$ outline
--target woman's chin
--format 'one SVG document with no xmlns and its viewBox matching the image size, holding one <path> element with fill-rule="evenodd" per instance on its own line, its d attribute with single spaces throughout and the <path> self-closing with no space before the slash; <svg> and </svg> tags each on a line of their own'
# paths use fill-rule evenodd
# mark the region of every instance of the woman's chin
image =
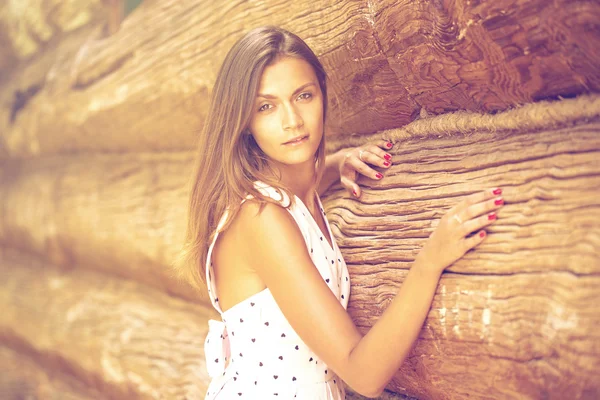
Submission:
<svg viewBox="0 0 600 400">
<path fill-rule="evenodd" d="M 285 165 L 289 167 L 296 167 L 300 168 L 306 166 L 314 165 L 315 153 L 311 152 L 301 152 L 303 153 L 298 152 L 297 154 L 289 154 L 285 157 L 281 157 L 275 160 L 277 163 Z"/>
</svg>

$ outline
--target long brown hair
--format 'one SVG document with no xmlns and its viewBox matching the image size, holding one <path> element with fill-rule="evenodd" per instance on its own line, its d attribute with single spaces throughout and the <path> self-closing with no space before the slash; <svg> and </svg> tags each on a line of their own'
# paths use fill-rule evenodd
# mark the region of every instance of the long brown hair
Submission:
<svg viewBox="0 0 600 400">
<path fill-rule="evenodd" d="M 212 94 L 209 112 L 199 139 L 198 155 L 192 176 L 186 237 L 182 250 L 173 266 L 177 275 L 202 291 L 205 283 L 205 265 L 209 246 L 214 237 L 220 219 L 227 209 L 228 217 L 221 231 L 226 229 L 240 208 L 242 199 L 251 194 L 261 205 L 276 201 L 255 189 L 254 182 L 261 181 L 273 187 L 281 194 L 285 193 L 293 203 L 294 195 L 279 182 L 269 164 L 269 159 L 259 147 L 248 130 L 262 74 L 265 68 L 283 56 L 297 57 L 306 61 L 314 68 L 323 96 L 323 117 L 325 121 L 327 105 L 326 73 L 318 58 L 302 39 L 292 33 L 277 27 L 268 26 L 251 30 L 235 44 L 228 53 L 219 71 Z M 325 134 L 315 155 L 316 171 L 316 185 L 321 180 L 325 161 Z"/>
</svg>

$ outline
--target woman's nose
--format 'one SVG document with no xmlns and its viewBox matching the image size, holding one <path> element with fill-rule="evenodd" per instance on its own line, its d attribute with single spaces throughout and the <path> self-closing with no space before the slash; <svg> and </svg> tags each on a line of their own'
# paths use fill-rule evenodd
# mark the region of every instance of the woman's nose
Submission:
<svg viewBox="0 0 600 400">
<path fill-rule="evenodd" d="M 302 118 L 293 105 L 288 105 L 283 107 L 283 113 L 284 113 L 282 122 L 283 128 L 287 130 L 292 129 L 296 129 L 303 126 L 303 120 Z"/>
</svg>

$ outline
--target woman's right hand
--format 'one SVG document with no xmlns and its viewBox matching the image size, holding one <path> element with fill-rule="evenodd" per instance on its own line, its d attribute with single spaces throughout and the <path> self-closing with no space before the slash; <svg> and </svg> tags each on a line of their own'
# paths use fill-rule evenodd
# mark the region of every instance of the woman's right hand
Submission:
<svg viewBox="0 0 600 400">
<path fill-rule="evenodd" d="M 486 238 L 486 232 L 483 228 L 491 224 L 497 219 L 496 210 L 504 204 L 503 198 L 500 196 L 503 190 L 496 188 L 473 194 L 468 197 L 453 207 L 442 217 L 438 226 L 429 238 L 417 257 L 429 268 L 434 268 L 440 273 L 459 259 L 469 250 L 480 244 Z M 468 237 L 472 232 L 476 233 Z"/>
</svg>

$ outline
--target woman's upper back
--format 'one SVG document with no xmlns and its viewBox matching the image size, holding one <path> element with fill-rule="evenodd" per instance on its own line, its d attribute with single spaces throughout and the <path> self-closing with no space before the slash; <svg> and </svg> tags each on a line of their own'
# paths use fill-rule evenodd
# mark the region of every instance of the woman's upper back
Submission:
<svg viewBox="0 0 600 400">
<path fill-rule="evenodd" d="M 215 244 L 212 254 L 212 260 L 214 267 L 214 279 L 216 288 L 219 295 L 219 306 L 224 313 L 233 306 L 250 297 L 264 290 L 266 286 L 258 274 L 252 267 L 248 257 L 248 241 L 244 239 L 246 235 L 251 234 L 251 218 L 258 212 L 259 206 L 256 201 L 246 201 L 241 207 L 239 211 L 226 231 L 222 232 Z M 269 206 L 278 206 L 269 204 Z"/>
</svg>

